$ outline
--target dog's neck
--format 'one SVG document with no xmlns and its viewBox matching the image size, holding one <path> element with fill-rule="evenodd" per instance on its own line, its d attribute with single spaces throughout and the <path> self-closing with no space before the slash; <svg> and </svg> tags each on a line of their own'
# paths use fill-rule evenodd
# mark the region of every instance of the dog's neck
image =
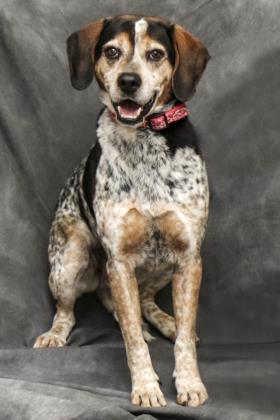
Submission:
<svg viewBox="0 0 280 420">
<path fill-rule="evenodd" d="M 150 129 L 138 129 L 128 126 L 122 125 L 116 122 L 112 117 L 109 110 L 106 106 L 99 116 L 97 127 L 97 138 L 106 155 L 112 160 L 117 159 L 122 159 L 128 153 L 134 153 L 147 147 L 146 155 L 149 157 L 152 152 L 157 153 L 157 147 L 161 148 L 166 146 L 170 149 L 171 155 L 174 155 L 177 149 L 188 147 L 194 150 L 196 154 L 200 154 L 199 141 L 194 129 L 188 117 L 184 118 L 176 122 L 171 124 L 165 129 L 159 131 L 155 131 Z"/>
</svg>

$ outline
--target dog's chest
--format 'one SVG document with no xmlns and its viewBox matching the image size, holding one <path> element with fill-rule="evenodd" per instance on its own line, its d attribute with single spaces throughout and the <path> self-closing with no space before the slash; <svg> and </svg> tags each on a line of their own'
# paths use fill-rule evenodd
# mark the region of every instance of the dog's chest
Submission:
<svg viewBox="0 0 280 420">
<path fill-rule="evenodd" d="M 98 130 L 98 134 L 102 152 L 96 175 L 96 186 L 94 207 L 98 210 L 99 205 L 109 200 L 116 203 L 134 201 L 145 211 L 153 211 L 157 203 L 179 204 L 193 206 L 198 210 L 203 207 L 208 198 L 208 192 L 207 177 L 204 163 L 198 155 L 189 147 L 178 148 L 175 152 L 171 153 L 164 137 L 157 133 L 147 130 L 116 130 L 115 125 L 107 118 L 102 118 Z"/>
<path fill-rule="evenodd" d="M 195 231 L 198 239 L 203 234 L 208 208 L 208 190 L 207 177 L 204 163 L 198 155 L 189 147 L 183 147 L 171 153 L 164 137 L 148 130 L 136 130 L 136 135 L 132 135 L 130 131 L 120 130 L 116 131 L 110 120 L 106 119 L 99 124 L 98 133 L 99 141 L 102 151 L 96 174 L 95 194 L 93 206 L 97 222 L 97 231 L 105 248 L 121 247 L 120 243 L 127 241 L 122 249 L 136 250 L 142 262 L 146 265 L 158 266 L 165 262 L 170 252 L 170 247 L 184 247 Z M 191 221 L 195 226 L 193 230 L 184 227 Z M 167 228 L 171 232 L 164 232 Z"/>
</svg>

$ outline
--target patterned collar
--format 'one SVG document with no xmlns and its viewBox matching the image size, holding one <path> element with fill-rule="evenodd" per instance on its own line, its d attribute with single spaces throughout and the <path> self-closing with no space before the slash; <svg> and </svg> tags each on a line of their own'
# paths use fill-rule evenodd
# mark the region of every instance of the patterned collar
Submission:
<svg viewBox="0 0 280 420">
<path fill-rule="evenodd" d="M 174 123 L 185 118 L 189 115 L 189 110 L 183 102 L 177 102 L 170 108 L 162 112 L 158 113 L 152 114 L 145 118 L 143 125 L 139 128 L 149 128 L 155 131 L 159 131 L 164 129 L 168 127 L 169 125 Z"/>
</svg>

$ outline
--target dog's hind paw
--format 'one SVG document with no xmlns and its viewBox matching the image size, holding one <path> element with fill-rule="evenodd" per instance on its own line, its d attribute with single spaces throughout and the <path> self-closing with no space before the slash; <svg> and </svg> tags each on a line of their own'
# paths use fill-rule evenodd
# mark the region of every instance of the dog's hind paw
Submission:
<svg viewBox="0 0 280 420">
<path fill-rule="evenodd" d="M 33 348 L 38 348 L 57 347 L 62 347 L 66 344 L 66 340 L 62 337 L 57 334 L 55 334 L 51 332 L 47 332 L 37 337 L 37 338 L 34 344 Z"/>
<path fill-rule="evenodd" d="M 155 337 L 150 333 L 149 329 L 149 325 L 147 323 L 143 322 L 142 323 L 142 331 L 144 339 L 147 343 L 150 343 L 151 341 L 156 339 L 156 337 Z"/>
</svg>

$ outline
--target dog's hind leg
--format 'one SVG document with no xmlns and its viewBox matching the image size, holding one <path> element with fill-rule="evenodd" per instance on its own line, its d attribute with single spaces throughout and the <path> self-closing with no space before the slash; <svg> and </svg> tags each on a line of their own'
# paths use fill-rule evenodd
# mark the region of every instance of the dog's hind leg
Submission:
<svg viewBox="0 0 280 420">
<path fill-rule="evenodd" d="M 165 312 L 156 304 L 155 299 L 156 294 L 170 282 L 171 278 L 171 274 L 166 273 L 152 281 L 145 281 L 140 287 L 140 297 L 142 314 L 147 321 L 149 322 L 164 335 L 164 336 L 173 341 L 175 341 L 176 333 L 175 318 Z"/>
<path fill-rule="evenodd" d="M 107 311 L 112 314 L 117 322 L 119 323 L 119 321 L 115 310 L 112 296 L 109 285 L 101 284 L 101 288 L 99 283 L 99 286 L 97 290 L 97 293 L 99 298 L 102 302 Z M 148 325 L 142 320 L 142 330 L 145 341 L 148 342 L 152 341 L 155 338 L 150 334 Z"/>
<path fill-rule="evenodd" d="M 176 329 L 174 317 L 168 314 L 161 309 L 159 307 L 156 303 L 153 296 L 145 296 L 141 302 L 142 312 L 146 320 L 151 323 L 154 327 L 160 331 L 160 333 L 169 339 L 174 342 L 176 337 Z"/>
<path fill-rule="evenodd" d="M 63 347 L 75 323 L 74 310 L 74 305 L 76 300 L 82 293 L 94 290 L 97 286 L 98 280 L 96 275 L 97 268 L 90 253 L 93 243 L 93 238 L 87 226 L 83 221 L 63 217 L 55 220 L 52 226 L 51 233 L 49 251 L 49 257 L 51 265 L 51 270 L 49 278 L 49 285 L 54 297 L 57 301 L 57 311 L 55 315 L 51 329 L 36 339 L 34 348 L 49 347 Z"/>
<path fill-rule="evenodd" d="M 155 301 L 156 294 L 169 283 L 171 279 L 171 274 L 163 274 L 160 278 L 155 279 L 155 281 L 151 282 L 146 282 L 141 285 L 140 290 L 140 295 L 142 314 L 147 321 L 157 329 L 159 330 L 162 335 L 174 342 L 176 338 L 176 328 L 175 321 L 174 317 L 168 314 L 161 309 Z M 196 334 L 196 343 L 199 344 L 200 339 Z"/>
</svg>

